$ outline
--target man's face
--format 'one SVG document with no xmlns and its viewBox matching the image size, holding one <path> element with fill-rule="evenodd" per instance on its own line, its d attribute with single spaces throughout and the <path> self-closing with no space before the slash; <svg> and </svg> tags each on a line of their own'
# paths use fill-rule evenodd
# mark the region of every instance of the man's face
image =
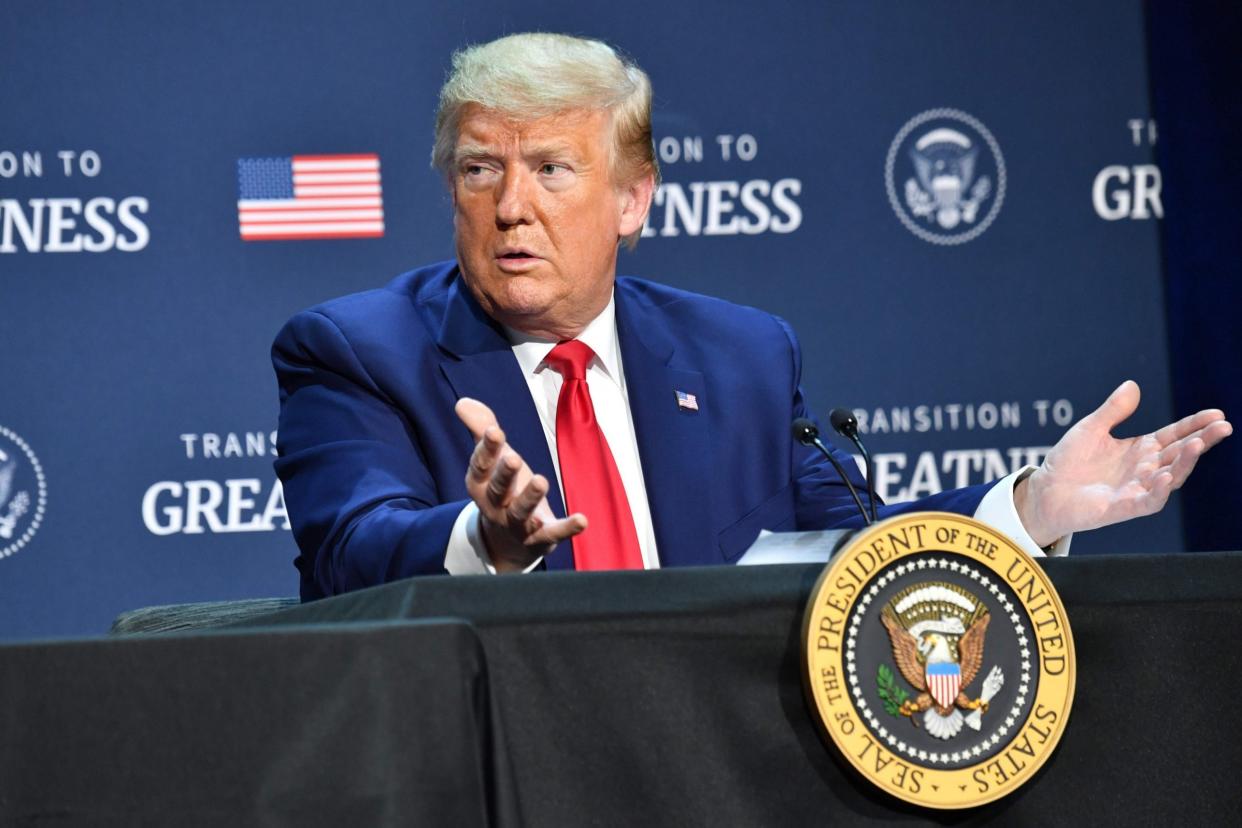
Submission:
<svg viewBox="0 0 1242 828">
<path fill-rule="evenodd" d="M 457 258 L 468 287 L 487 313 L 504 324 L 527 333 L 559 339 L 572 338 L 607 305 L 614 279 L 618 238 L 640 229 L 652 193 L 650 180 L 627 187 L 615 187 L 609 171 L 610 121 L 606 111 L 578 111 L 522 122 L 470 104 L 462 115 L 458 132 L 452 181 Z"/>
</svg>

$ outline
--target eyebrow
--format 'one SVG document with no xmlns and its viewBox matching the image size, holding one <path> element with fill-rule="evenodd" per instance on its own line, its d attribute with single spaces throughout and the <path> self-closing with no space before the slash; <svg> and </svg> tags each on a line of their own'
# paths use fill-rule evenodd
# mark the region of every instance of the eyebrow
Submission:
<svg viewBox="0 0 1242 828">
<path fill-rule="evenodd" d="M 486 159 L 496 157 L 492 149 L 481 145 L 468 144 L 459 147 L 455 149 L 453 159 L 455 164 L 459 164 L 465 161 Z"/>
<path fill-rule="evenodd" d="M 581 160 L 572 145 L 566 142 L 554 140 L 529 146 L 523 152 L 524 158 L 567 157 L 575 161 Z M 463 144 L 454 150 L 453 161 L 457 165 L 474 160 L 494 159 L 498 157 L 494 148 L 489 146 L 477 144 Z"/>
</svg>

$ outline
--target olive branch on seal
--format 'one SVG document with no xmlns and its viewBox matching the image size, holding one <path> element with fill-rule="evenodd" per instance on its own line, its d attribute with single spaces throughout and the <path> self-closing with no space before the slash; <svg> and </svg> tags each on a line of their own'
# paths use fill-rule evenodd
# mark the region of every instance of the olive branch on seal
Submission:
<svg viewBox="0 0 1242 828">
<path fill-rule="evenodd" d="M 908 699 L 909 694 L 897 684 L 893 670 L 882 662 L 877 669 L 877 681 L 878 695 L 883 702 L 885 711 L 894 717 L 898 717 L 901 706 Z"/>
</svg>

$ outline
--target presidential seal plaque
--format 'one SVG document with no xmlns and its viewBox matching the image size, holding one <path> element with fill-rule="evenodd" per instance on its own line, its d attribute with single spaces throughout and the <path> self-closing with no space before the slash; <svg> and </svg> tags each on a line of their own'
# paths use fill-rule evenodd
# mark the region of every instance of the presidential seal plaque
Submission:
<svg viewBox="0 0 1242 828">
<path fill-rule="evenodd" d="M 805 688 L 824 730 L 845 761 L 875 786 L 907 802 L 935 809 L 968 808 L 996 800 L 1028 782 L 1052 753 L 1065 727 L 1075 690 L 1075 655 L 1066 612 L 1042 568 L 1008 538 L 980 522 L 950 513 L 922 512 L 889 519 L 862 530 L 830 561 L 816 583 L 807 607 L 804 626 Z"/>
</svg>

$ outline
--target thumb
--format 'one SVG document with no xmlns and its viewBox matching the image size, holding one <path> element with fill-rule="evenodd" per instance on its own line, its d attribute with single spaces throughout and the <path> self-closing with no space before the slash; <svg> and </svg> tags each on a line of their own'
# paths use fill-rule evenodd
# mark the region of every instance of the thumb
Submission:
<svg viewBox="0 0 1242 828">
<path fill-rule="evenodd" d="M 1093 425 L 1109 431 L 1131 416 L 1137 410 L 1141 396 L 1140 387 L 1132 380 L 1126 380 L 1113 391 L 1103 404 L 1088 416 Z"/>
<path fill-rule="evenodd" d="M 481 440 L 488 427 L 498 424 L 496 417 L 490 408 L 480 401 L 466 397 L 459 399 L 455 406 L 455 412 L 461 421 L 469 430 L 476 441 Z"/>
</svg>

